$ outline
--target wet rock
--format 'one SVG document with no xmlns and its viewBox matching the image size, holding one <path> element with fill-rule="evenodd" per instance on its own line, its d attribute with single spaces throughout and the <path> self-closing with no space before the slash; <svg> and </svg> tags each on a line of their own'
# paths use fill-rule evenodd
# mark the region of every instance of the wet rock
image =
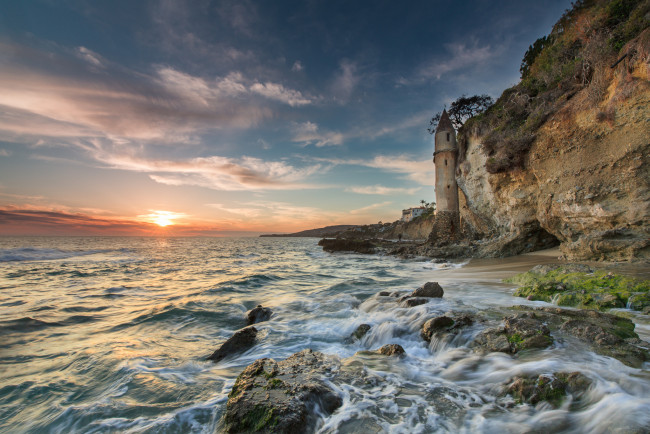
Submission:
<svg viewBox="0 0 650 434">
<path fill-rule="evenodd" d="M 358 239 L 347 239 L 338 238 L 334 239 L 323 239 L 319 241 L 318 245 L 323 247 L 323 250 L 329 252 L 353 252 L 365 254 L 370 254 L 375 253 L 375 247 L 373 243 L 368 240 Z"/>
<path fill-rule="evenodd" d="M 304 350 L 280 362 L 266 358 L 257 360 L 246 368 L 238 377 L 230 393 L 223 422 L 223 431 L 229 433 L 302 433 L 315 431 L 321 414 L 328 415 L 342 405 L 342 399 L 324 382 L 324 376 L 339 370 L 340 364 L 335 359 L 311 350 Z"/>
<path fill-rule="evenodd" d="M 542 320 L 533 312 L 523 312 L 518 314 L 512 315 L 504 318 L 504 327 L 500 328 L 492 328 L 485 330 L 478 335 L 472 344 L 472 346 L 480 350 L 488 352 L 497 352 L 516 353 L 524 349 L 545 348 L 549 346 L 553 343 L 553 339 L 550 334 L 550 330 Z"/>
<path fill-rule="evenodd" d="M 271 308 L 262 307 L 262 305 L 259 305 L 247 313 L 247 321 L 248 325 L 253 325 L 253 324 L 269 320 L 271 318 L 272 312 Z"/>
<path fill-rule="evenodd" d="M 457 428 L 462 427 L 463 418 L 466 413 L 466 407 L 458 402 L 463 402 L 474 401 L 472 394 L 467 392 L 454 390 L 448 387 L 439 385 L 435 385 L 427 394 L 427 401 L 432 403 L 436 413 L 448 419 L 455 424 Z M 462 431 L 458 428 L 457 432 Z"/>
<path fill-rule="evenodd" d="M 443 297 L 444 292 L 440 285 L 436 282 L 427 282 L 421 287 L 417 289 L 410 294 L 411 297 L 420 297 L 439 298 Z"/>
<path fill-rule="evenodd" d="M 378 293 L 378 296 L 384 296 L 382 297 L 390 296 L 391 294 L 391 292 L 387 291 L 382 291 Z"/>
<path fill-rule="evenodd" d="M 523 349 L 540 348 L 545 348 L 549 346 L 553 343 L 553 339 L 550 335 L 550 331 L 546 325 L 533 313 L 527 312 L 505 318 L 505 330 L 507 338 L 511 345 L 513 353 Z"/>
<path fill-rule="evenodd" d="M 385 345 L 375 351 L 380 354 L 388 356 L 401 356 L 405 355 L 405 351 L 402 346 L 401 346 L 397 344 L 388 344 L 390 345 Z"/>
<path fill-rule="evenodd" d="M 362 324 L 357 327 L 357 328 L 352 334 L 349 339 L 352 340 L 361 340 L 368 332 L 371 328 L 371 326 L 367 324 Z"/>
<path fill-rule="evenodd" d="M 537 376 L 518 376 L 513 378 L 511 382 L 507 387 L 506 393 L 511 395 L 520 403 L 526 403 L 535 405 L 543 401 L 547 402 L 555 407 L 559 407 L 568 393 L 576 396 L 580 396 L 588 389 L 591 384 L 591 380 L 578 372 L 566 373 L 562 372 L 558 372 L 551 375 L 544 374 Z"/>
<path fill-rule="evenodd" d="M 445 316 L 440 316 L 428 320 L 422 325 L 421 330 L 421 336 L 425 341 L 430 342 L 433 335 L 439 333 L 443 331 L 447 331 L 454 325 L 454 321 L 452 318 Z"/>
<path fill-rule="evenodd" d="M 511 345 L 506 336 L 504 328 L 490 328 L 480 332 L 472 343 L 472 347 L 487 352 L 498 352 L 511 353 L 512 350 Z"/>
<path fill-rule="evenodd" d="M 258 330 L 254 327 L 250 326 L 238 331 L 230 338 L 225 342 L 210 356 L 206 359 L 218 362 L 231 355 L 237 354 L 245 351 L 252 347 L 255 343 Z"/>
<path fill-rule="evenodd" d="M 575 338 L 591 347 L 593 351 L 599 354 L 615 358 L 619 360 L 626 365 L 639 368 L 646 361 L 650 361 L 650 350 L 642 345 L 637 345 L 633 343 L 639 337 L 634 331 L 635 325 L 630 319 L 619 317 L 614 315 L 593 310 L 571 310 L 548 307 L 540 307 L 528 312 L 545 322 L 549 327 L 555 331 Z M 529 310 L 523 306 L 520 310 Z"/>
<path fill-rule="evenodd" d="M 425 298 L 417 298 L 406 296 L 408 297 L 404 297 L 399 301 L 401 306 L 406 307 L 413 307 L 427 303 L 429 301 Z"/>
</svg>

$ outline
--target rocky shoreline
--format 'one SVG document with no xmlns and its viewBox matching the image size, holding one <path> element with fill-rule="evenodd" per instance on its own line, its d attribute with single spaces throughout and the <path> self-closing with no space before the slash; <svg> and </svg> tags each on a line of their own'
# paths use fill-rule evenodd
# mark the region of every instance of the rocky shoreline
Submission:
<svg viewBox="0 0 650 434">
<path fill-rule="evenodd" d="M 650 360 L 650 345 L 634 333 L 635 325 L 630 319 L 594 310 L 580 310 L 556 307 L 535 307 L 518 305 L 502 308 L 474 309 L 459 303 L 442 315 L 422 315 L 417 321 L 418 329 L 411 332 L 419 335 L 431 352 L 451 342 L 466 347 L 478 357 L 499 352 L 513 358 L 533 352 L 543 352 L 549 357 L 566 345 L 576 346 L 600 355 L 613 358 L 632 368 L 640 368 Z M 314 432 L 322 423 L 323 419 L 344 405 L 343 392 L 346 388 L 378 381 L 360 363 L 306 349 L 282 361 L 265 358 L 256 360 L 239 375 L 229 395 L 225 414 L 221 422 L 223 432 L 295 433 Z M 578 372 L 531 372 L 524 375 L 515 375 L 503 382 L 498 392 L 497 405 L 504 412 L 523 404 L 535 405 L 541 402 L 556 408 L 566 402 L 576 405 L 591 386 L 591 379 Z M 400 308 L 407 310 L 429 303 L 440 303 L 444 296 L 444 289 L 437 282 L 429 282 L 411 292 L 380 292 L 371 297 L 369 304 L 375 310 Z M 217 362 L 250 349 L 256 345 L 257 330 L 250 324 L 223 344 L 209 359 Z M 441 384 L 439 394 L 432 397 L 434 407 L 442 414 L 461 414 L 464 410 L 456 403 L 449 400 L 449 393 Z M 410 358 L 400 345 L 390 344 L 372 351 L 363 351 L 356 354 L 368 357 Z M 248 313 L 249 324 L 261 321 L 272 321 L 272 311 L 259 306 Z M 362 323 L 343 344 L 362 341 L 374 326 Z"/>
</svg>

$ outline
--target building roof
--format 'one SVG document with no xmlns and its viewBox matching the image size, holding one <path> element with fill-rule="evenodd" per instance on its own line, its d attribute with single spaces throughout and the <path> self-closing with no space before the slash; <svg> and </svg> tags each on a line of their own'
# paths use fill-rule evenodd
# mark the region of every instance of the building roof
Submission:
<svg viewBox="0 0 650 434">
<path fill-rule="evenodd" d="M 443 111 L 439 122 L 435 132 L 437 133 L 440 131 L 455 131 L 452 123 L 445 108 Z"/>
</svg>

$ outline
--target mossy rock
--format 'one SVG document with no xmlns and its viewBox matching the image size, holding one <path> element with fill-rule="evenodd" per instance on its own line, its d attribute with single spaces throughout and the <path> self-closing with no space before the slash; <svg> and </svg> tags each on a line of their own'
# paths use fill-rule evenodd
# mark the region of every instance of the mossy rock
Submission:
<svg viewBox="0 0 650 434">
<path fill-rule="evenodd" d="M 579 264 L 569 265 L 548 265 L 535 267 L 531 271 L 514 276 L 504 281 L 521 285 L 513 295 L 539 301 L 554 302 L 561 306 L 570 306 L 601 310 L 626 307 L 631 298 L 630 308 L 641 310 L 650 304 L 650 280 L 637 280 L 602 270 L 592 271 L 589 267 Z"/>
<path fill-rule="evenodd" d="M 507 388 L 507 393 L 511 395 L 520 404 L 526 403 L 535 405 L 541 402 L 546 402 L 556 408 L 560 406 L 565 399 L 568 393 L 578 396 L 582 395 L 591 385 L 591 380 L 577 372 L 567 373 L 559 372 L 552 375 L 526 376 L 521 376 L 513 378 Z"/>
</svg>

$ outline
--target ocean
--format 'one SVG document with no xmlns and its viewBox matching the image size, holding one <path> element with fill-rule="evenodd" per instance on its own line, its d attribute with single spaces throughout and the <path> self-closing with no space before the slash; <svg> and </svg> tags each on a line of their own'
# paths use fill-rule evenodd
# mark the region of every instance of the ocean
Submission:
<svg viewBox="0 0 650 434">
<path fill-rule="evenodd" d="M 515 356 L 497 353 L 479 355 L 468 346 L 469 338 L 428 344 L 419 336 L 419 328 L 425 319 L 456 309 L 494 311 L 518 304 L 549 305 L 513 297 L 514 286 L 500 282 L 502 278 L 555 259 L 548 255 L 524 255 L 516 258 L 447 263 L 372 255 L 324 253 L 313 238 L 2 237 L 0 241 L 0 432 L 13 433 L 177 432 L 218 433 L 230 390 L 238 374 L 257 358 L 268 357 L 280 360 L 307 348 L 340 357 L 346 363 L 363 363 L 365 371 L 382 380 L 366 387 L 362 384 L 340 389 L 345 405 L 321 421 L 318 432 L 458 432 L 511 433 L 528 432 L 648 432 L 650 421 L 650 370 L 631 368 L 614 359 L 559 341 L 552 348 Z M 593 383 L 578 405 L 572 402 L 559 407 L 508 404 L 502 394 L 503 385 L 513 376 L 524 373 L 581 372 Z M 272 320 L 258 324 L 258 344 L 247 352 L 215 364 L 205 359 L 237 330 L 245 326 L 245 312 L 260 304 L 273 309 Z M 429 280 L 440 282 L 446 294 L 441 300 L 410 308 L 377 304 L 376 294 L 381 291 L 411 291 Z M 406 358 L 377 359 L 356 354 L 391 343 L 403 345 Z M 643 339 L 650 340 L 650 325 L 646 316 L 631 314 Z M 346 339 L 362 322 L 373 326 L 362 340 L 350 343 Z M 443 409 L 435 400 L 443 386 L 449 406 Z M 479 333 L 480 325 L 468 333 Z"/>
</svg>

